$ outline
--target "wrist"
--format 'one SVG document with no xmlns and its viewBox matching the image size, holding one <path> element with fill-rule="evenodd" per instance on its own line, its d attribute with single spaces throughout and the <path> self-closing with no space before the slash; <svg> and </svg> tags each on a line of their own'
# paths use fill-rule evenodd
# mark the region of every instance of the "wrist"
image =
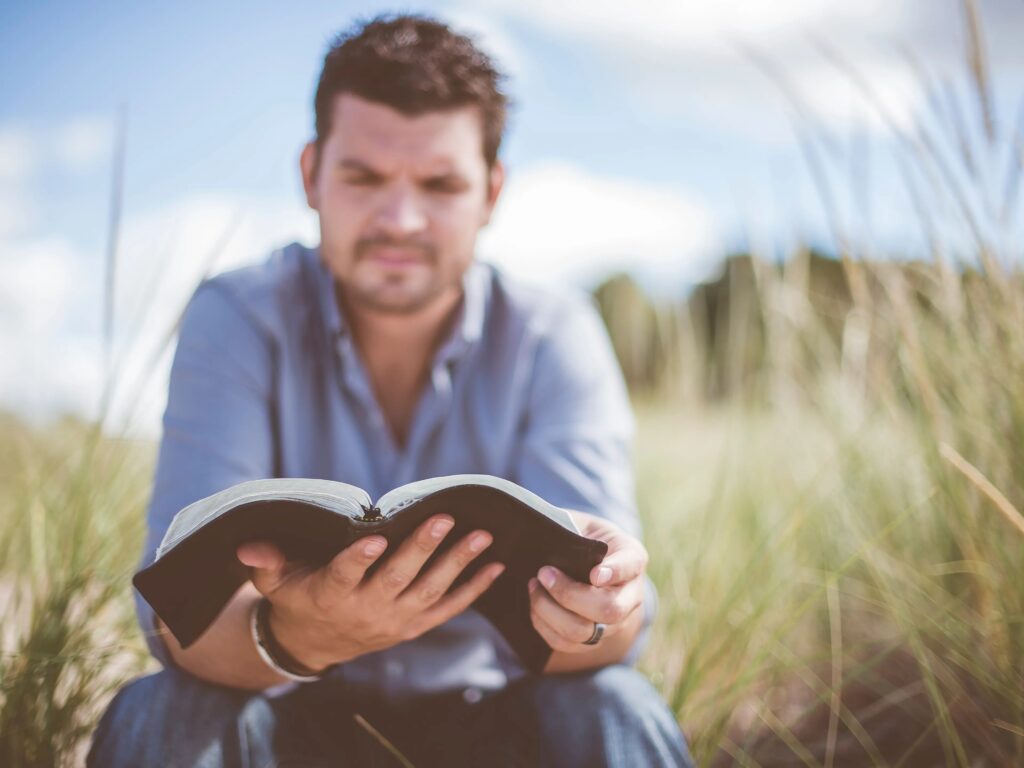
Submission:
<svg viewBox="0 0 1024 768">
<path fill-rule="evenodd" d="M 319 663 L 308 661 L 305 657 L 299 658 L 292 649 L 292 645 L 286 641 L 282 643 L 280 628 L 274 621 L 275 616 L 272 603 L 265 598 L 261 598 L 253 606 L 251 617 L 251 629 L 257 652 L 265 663 L 277 673 L 293 681 L 300 682 L 311 682 L 321 679 L 335 665 L 330 662 Z"/>
</svg>

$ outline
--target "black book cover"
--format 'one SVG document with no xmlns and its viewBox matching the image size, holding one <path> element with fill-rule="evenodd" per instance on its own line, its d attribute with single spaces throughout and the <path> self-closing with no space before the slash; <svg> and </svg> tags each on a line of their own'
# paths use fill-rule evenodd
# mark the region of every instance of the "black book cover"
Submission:
<svg viewBox="0 0 1024 768">
<path fill-rule="evenodd" d="M 327 563 L 337 552 L 368 534 L 380 534 L 389 541 L 388 551 L 372 568 L 377 568 L 405 537 L 432 514 L 445 513 L 453 517 L 456 524 L 433 555 L 434 559 L 472 530 L 481 529 L 491 532 L 494 542 L 463 571 L 455 587 L 490 562 L 501 561 L 507 568 L 473 606 L 497 628 L 530 671 L 541 672 L 552 651 L 532 626 L 527 584 L 542 565 L 554 565 L 575 579 L 587 583 L 590 570 L 605 557 L 607 544 L 581 536 L 567 513 L 508 480 L 485 475 L 457 475 L 419 481 L 393 490 L 374 503 L 362 489 L 334 481 L 290 478 L 252 481 L 238 485 L 190 505 L 175 516 L 153 563 L 135 574 L 133 583 L 184 648 L 192 644 L 210 625 L 240 586 L 249 578 L 248 568 L 238 561 L 235 549 L 245 541 L 266 540 L 276 543 L 290 560 L 315 569 Z"/>
</svg>

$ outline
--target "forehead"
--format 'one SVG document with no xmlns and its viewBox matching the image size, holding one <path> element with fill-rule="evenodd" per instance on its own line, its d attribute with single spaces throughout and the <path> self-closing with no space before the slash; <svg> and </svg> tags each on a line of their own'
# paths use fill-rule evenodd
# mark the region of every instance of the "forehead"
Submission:
<svg viewBox="0 0 1024 768">
<path fill-rule="evenodd" d="M 412 167 L 428 171 L 459 170 L 470 172 L 484 164 L 482 120 L 478 108 L 470 106 L 409 117 L 388 106 L 365 100 L 352 94 L 344 93 L 336 97 L 332 106 L 331 132 L 327 138 L 328 154 L 334 155 L 334 160 L 358 160 L 382 171 L 404 167 Z"/>
</svg>

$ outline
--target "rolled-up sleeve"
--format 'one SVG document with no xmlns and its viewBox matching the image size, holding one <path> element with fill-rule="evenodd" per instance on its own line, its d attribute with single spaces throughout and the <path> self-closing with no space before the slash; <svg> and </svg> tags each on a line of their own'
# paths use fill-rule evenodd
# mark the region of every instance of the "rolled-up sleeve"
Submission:
<svg viewBox="0 0 1024 768">
<path fill-rule="evenodd" d="M 593 303 L 581 298 L 564 304 L 537 328 L 538 341 L 515 480 L 554 504 L 604 517 L 639 539 L 642 530 L 636 508 L 633 463 L 634 420 L 624 381 L 605 329 Z M 645 625 L 626 660 L 634 663 L 644 645 L 657 605 L 657 595 L 652 582 L 645 577 Z"/>
<path fill-rule="evenodd" d="M 140 567 L 149 565 L 175 513 L 192 502 L 243 481 L 274 476 L 275 446 L 272 400 L 274 348 L 270 335 L 230 290 L 213 279 L 205 282 L 197 289 L 183 315 L 176 352 L 171 371 L 161 444 L 147 520 L 147 541 Z M 161 638 L 156 634 L 154 612 L 136 591 L 137 614 L 148 645 L 154 656 L 166 666 L 173 663 Z"/>
</svg>

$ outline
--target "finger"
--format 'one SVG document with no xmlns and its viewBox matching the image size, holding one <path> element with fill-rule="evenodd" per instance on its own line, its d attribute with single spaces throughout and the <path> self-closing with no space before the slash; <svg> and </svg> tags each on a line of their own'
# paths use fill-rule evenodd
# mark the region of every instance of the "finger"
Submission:
<svg viewBox="0 0 1024 768">
<path fill-rule="evenodd" d="M 433 628 L 461 613 L 471 605 L 478 597 L 484 593 L 505 570 L 504 563 L 491 563 L 481 569 L 466 582 L 450 592 L 425 612 L 425 619 L 429 628 Z"/>
<path fill-rule="evenodd" d="M 236 554 L 241 563 L 247 566 L 268 569 L 283 567 L 285 559 L 280 550 L 270 542 L 260 541 L 252 541 L 241 544 L 236 550 Z"/>
<path fill-rule="evenodd" d="M 237 548 L 236 555 L 241 563 L 250 567 L 250 580 L 262 594 L 267 595 L 275 591 L 285 580 L 287 562 L 282 552 L 272 543 L 263 541 L 245 542 Z"/>
<path fill-rule="evenodd" d="M 541 619 L 545 624 L 567 642 L 582 643 L 592 635 L 595 622 L 585 618 L 565 608 L 557 603 L 545 589 L 537 587 L 535 580 L 531 580 L 532 589 L 530 594 L 531 612 Z"/>
<path fill-rule="evenodd" d="M 477 530 L 464 537 L 438 560 L 427 572 L 421 574 L 402 594 L 399 599 L 403 602 L 418 604 L 422 607 L 430 607 L 443 597 L 452 584 L 468 565 L 492 543 L 493 537 L 487 531 Z"/>
<path fill-rule="evenodd" d="M 367 587 L 376 591 L 382 599 L 394 599 L 413 582 L 423 565 L 436 549 L 454 525 L 454 519 L 446 515 L 428 517 L 401 545 L 371 578 Z"/>
<path fill-rule="evenodd" d="M 360 584 L 367 570 L 386 550 L 388 543 L 384 536 L 375 535 L 361 538 L 339 552 L 321 571 L 322 586 L 337 593 L 347 593 L 352 591 Z"/>
<path fill-rule="evenodd" d="M 637 579 L 619 586 L 603 587 L 596 587 L 576 581 L 552 566 L 544 566 L 538 573 L 538 579 L 556 603 L 571 612 L 579 615 L 591 622 L 601 622 L 610 626 L 621 622 L 642 599 L 642 582 Z"/>
<path fill-rule="evenodd" d="M 548 623 L 545 619 L 535 612 L 531 608 L 531 622 L 534 628 L 541 636 L 550 648 L 556 651 L 577 652 L 588 649 L 583 644 L 570 641 L 565 638 L 552 627 Z M 538 585 L 537 591 L 543 591 Z"/>
<path fill-rule="evenodd" d="M 603 561 L 592 569 L 589 575 L 590 583 L 596 586 L 609 586 L 623 584 L 638 578 L 645 572 L 648 560 L 646 549 L 635 540 L 630 538 L 627 545 L 619 549 L 612 549 Z"/>
</svg>

